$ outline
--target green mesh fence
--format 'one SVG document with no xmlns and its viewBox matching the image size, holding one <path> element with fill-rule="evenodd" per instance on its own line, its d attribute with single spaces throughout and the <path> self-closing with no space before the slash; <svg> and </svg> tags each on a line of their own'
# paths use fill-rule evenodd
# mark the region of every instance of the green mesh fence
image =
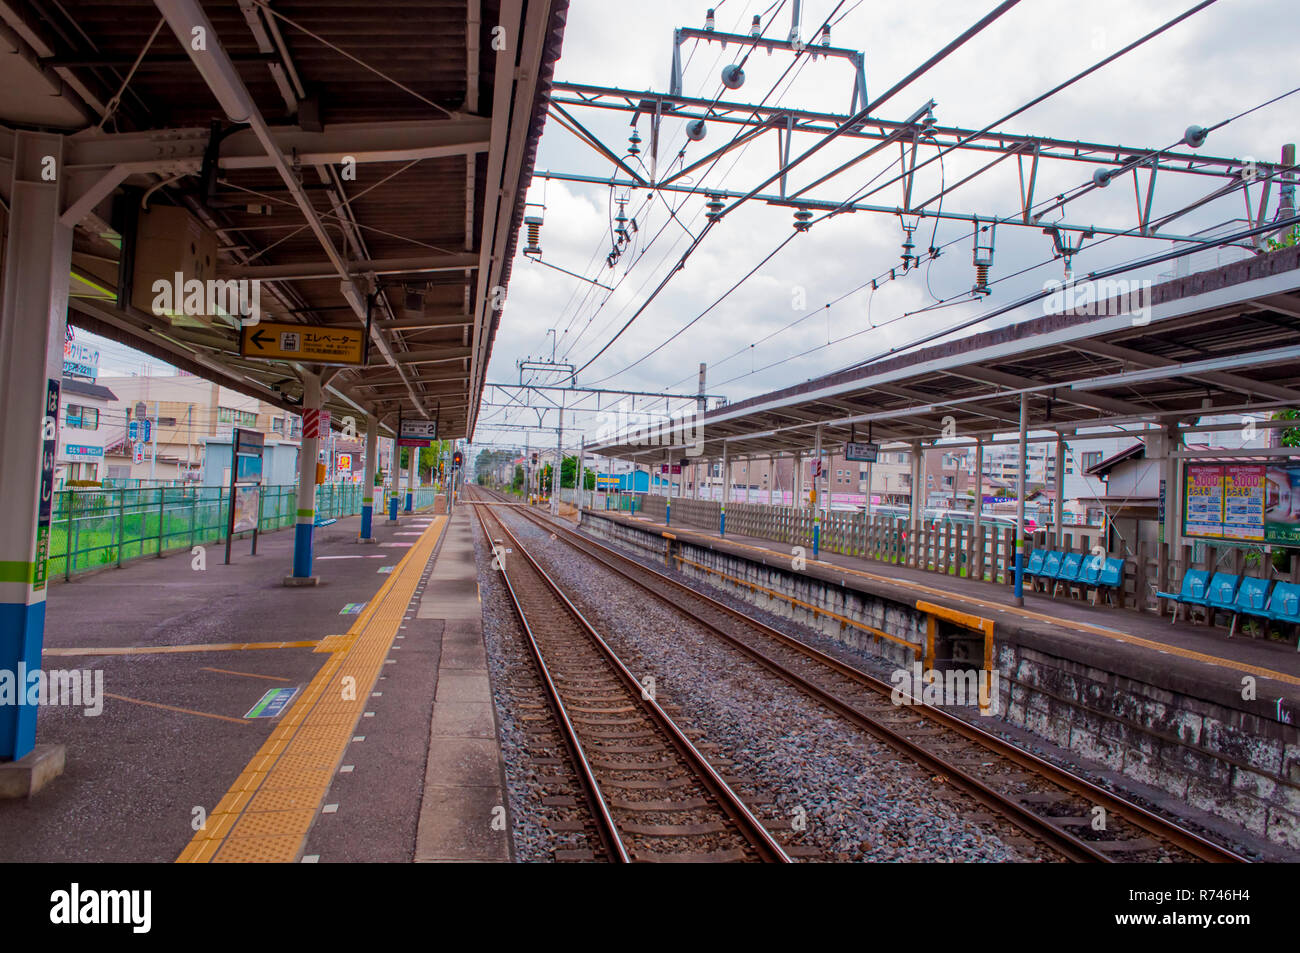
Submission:
<svg viewBox="0 0 1300 953">
<path fill-rule="evenodd" d="M 56 493 L 52 515 L 49 575 L 69 578 L 74 574 L 111 565 L 120 565 L 127 560 L 224 541 L 228 523 L 229 489 L 224 487 L 190 486 L 159 486 L 151 487 L 95 489 L 66 489 Z M 259 529 L 261 533 L 293 526 L 297 513 L 296 485 L 261 487 Z M 325 484 L 316 487 L 316 518 L 318 522 L 360 514 L 363 488 L 357 484 Z M 433 487 L 416 489 L 415 506 L 421 509 L 432 506 L 439 492 Z M 376 519 L 387 505 L 387 495 L 375 491 Z"/>
</svg>

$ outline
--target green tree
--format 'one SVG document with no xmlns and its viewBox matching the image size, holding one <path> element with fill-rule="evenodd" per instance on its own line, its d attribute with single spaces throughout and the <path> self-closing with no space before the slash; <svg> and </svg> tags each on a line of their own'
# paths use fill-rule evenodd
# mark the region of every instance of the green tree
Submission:
<svg viewBox="0 0 1300 953">
<path fill-rule="evenodd" d="M 1279 431 L 1279 445 L 1286 447 L 1300 447 L 1300 428 L 1290 428 Z M 1293 420 L 1300 419 L 1300 410 L 1294 409 L 1278 411 L 1272 418 L 1276 420 Z"/>
<path fill-rule="evenodd" d="M 1276 251 L 1283 248 L 1295 246 L 1300 239 L 1300 226 L 1296 226 L 1279 238 L 1269 238 L 1265 243 L 1267 251 Z"/>
<path fill-rule="evenodd" d="M 524 485 L 525 475 L 523 466 L 517 465 L 514 469 L 513 478 L 511 486 L 512 491 L 516 493 L 521 493 Z"/>
<path fill-rule="evenodd" d="M 566 488 L 573 488 L 576 482 L 577 456 L 566 456 L 563 460 L 561 470 L 561 485 Z M 595 472 L 588 467 L 584 475 L 584 489 L 590 490 L 595 488 Z"/>
</svg>

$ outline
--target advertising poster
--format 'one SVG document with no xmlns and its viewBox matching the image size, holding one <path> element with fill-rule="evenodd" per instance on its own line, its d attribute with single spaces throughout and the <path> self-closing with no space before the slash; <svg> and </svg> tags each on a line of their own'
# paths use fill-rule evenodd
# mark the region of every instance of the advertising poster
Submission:
<svg viewBox="0 0 1300 953">
<path fill-rule="evenodd" d="M 1189 463 L 1186 468 L 1186 490 L 1184 516 L 1184 535 L 1195 537 L 1288 546 L 1300 546 L 1300 462 L 1278 464 L 1215 465 Z"/>
<path fill-rule="evenodd" d="M 1300 545 L 1300 465 L 1286 466 L 1270 466 L 1266 469 L 1263 490 L 1265 501 L 1264 516 L 1266 542 L 1292 546 Z"/>
<path fill-rule="evenodd" d="M 236 533 L 255 529 L 258 525 L 260 486 L 254 485 L 245 487 L 237 487 L 234 496 L 234 515 L 232 532 Z"/>
<path fill-rule="evenodd" d="M 1186 468 L 1186 495 L 1184 513 L 1184 535 L 1221 538 L 1223 525 L 1223 466 L 1189 463 Z"/>
<path fill-rule="evenodd" d="M 1224 467 L 1224 511 L 1223 538 L 1263 542 L 1265 525 L 1264 514 L 1264 489 L 1265 467 L 1261 465 L 1229 465 Z"/>
</svg>

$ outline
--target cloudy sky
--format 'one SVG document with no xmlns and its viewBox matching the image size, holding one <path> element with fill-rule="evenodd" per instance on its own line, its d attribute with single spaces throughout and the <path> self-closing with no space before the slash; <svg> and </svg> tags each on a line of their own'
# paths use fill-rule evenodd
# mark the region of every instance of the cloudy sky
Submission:
<svg viewBox="0 0 1300 953">
<path fill-rule="evenodd" d="M 799 382 L 881 353 L 1014 300 L 1064 275 L 1041 228 L 998 227 L 991 297 L 915 314 L 909 313 L 968 292 L 973 282 L 971 225 L 923 218 L 912 237 L 919 252 L 939 245 L 941 257 L 876 290 L 852 291 L 899 263 L 904 232 L 898 215 L 861 212 L 828 218 L 796 238 L 707 314 L 699 316 L 792 233 L 792 209 L 750 202 L 718 222 L 656 300 L 577 379 L 580 384 L 650 391 L 694 391 L 698 362 L 708 362 L 708 390 L 735 400 Z M 613 191 L 609 186 L 547 179 L 547 171 L 609 179 L 611 164 L 552 120 L 545 129 L 529 199 L 543 217 L 543 260 L 616 288 L 611 292 L 518 257 L 488 378 L 517 382 L 520 359 L 550 357 L 586 366 L 672 269 L 705 221 L 702 195 Z M 997 128 L 1009 132 L 1148 148 L 1173 147 L 1189 125 L 1211 126 L 1300 85 L 1294 54 L 1294 9 L 1290 0 L 1220 0 L 1164 34 Z M 1194 5 L 1193 0 L 1025 0 L 875 111 L 882 119 L 903 120 L 932 98 L 939 124 L 980 129 Z M 637 90 L 668 90 L 674 27 L 703 27 L 707 4 L 693 0 L 572 0 L 557 79 Z M 845 0 L 806 0 L 801 23 L 805 40 L 831 17 L 833 44 L 865 52 L 867 92 L 873 100 L 997 5 L 991 0 Z M 745 64 L 745 85 L 723 99 L 848 114 L 854 70 L 845 60 L 802 57 L 778 84 L 792 56 L 757 52 Z M 1215 130 L 1199 153 L 1277 161 L 1280 147 L 1297 136 L 1299 93 Z M 777 169 L 777 141 L 770 133 L 692 175 L 687 185 L 751 190 Z M 1008 217 L 1021 202 L 1014 158 L 943 198 L 945 210 Z M 1045 220 L 1126 229 L 1136 224 L 1132 176 L 1074 202 Z M 712 100 L 721 94 L 720 70 L 746 54 L 742 47 L 686 42 L 682 48 L 685 94 Z M 718 29 L 747 33 L 753 14 L 762 14 L 768 37 L 788 34 L 792 1 L 726 0 L 715 4 Z M 704 142 L 687 142 L 682 120 L 664 120 L 658 169 L 689 164 L 730 139 L 740 127 L 710 122 Z M 894 177 L 900 156 L 892 146 L 819 187 L 810 195 L 839 201 Z M 1074 263 L 1077 274 L 1167 251 L 1170 241 L 1117 238 L 1083 250 Z M 989 160 L 988 154 L 953 153 L 917 172 L 913 199 L 929 197 Z M 1157 215 L 1180 208 L 1222 184 L 1214 178 L 1160 174 L 1153 207 Z M 621 156 L 628 148 L 630 113 L 581 108 L 569 111 Z M 1245 216 L 1239 192 L 1177 220 L 1167 231 L 1187 235 Z M 792 192 L 862 151 L 863 140 L 832 143 L 790 175 Z M 1041 164 L 1036 201 L 1087 182 L 1096 165 L 1067 162 Z M 611 206 L 621 194 L 638 223 L 636 239 L 612 270 L 603 262 L 611 247 Z M 493 430 L 497 422 L 536 423 L 536 415 L 484 406 L 475 443 L 523 445 L 523 433 Z M 870 201 L 893 209 L 903 202 L 901 183 L 872 194 Z M 595 415 L 566 416 L 565 426 L 595 429 Z M 649 130 L 644 118 L 637 127 L 647 165 Z M 795 156 L 817 140 L 795 137 Z M 693 324 L 647 359 L 647 354 L 696 318 Z M 1158 278 L 1168 264 L 1133 276 Z M 938 151 L 923 144 L 922 160 Z"/>
</svg>

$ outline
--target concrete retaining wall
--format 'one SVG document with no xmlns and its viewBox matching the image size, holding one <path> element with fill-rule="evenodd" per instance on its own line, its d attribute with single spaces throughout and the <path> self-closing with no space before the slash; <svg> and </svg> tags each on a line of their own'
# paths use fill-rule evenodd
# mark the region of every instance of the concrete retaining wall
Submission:
<svg viewBox="0 0 1300 953">
<path fill-rule="evenodd" d="M 1287 702 L 1262 699 L 1236 701 L 1236 685 L 1197 686 L 1184 678 L 1171 679 L 1165 688 L 1104 658 L 1103 646 L 1088 654 L 1000 620 L 994 631 L 993 667 L 999 675 L 997 716 L 1099 765 L 1169 793 L 1177 799 L 1281 845 L 1300 850 L 1300 735 Z M 791 561 L 767 561 L 677 539 L 673 544 L 683 558 L 731 577 L 794 597 L 803 607 L 683 563 L 682 572 L 776 614 L 819 630 L 829 637 L 906 668 L 916 657 L 911 649 L 844 624 L 822 613 L 831 612 L 869 625 L 909 643 L 924 644 L 927 618 L 905 591 L 869 591 L 857 579 L 851 587 L 824 568 L 815 574 L 795 570 Z M 659 530 L 641 528 L 595 514 L 583 517 L 583 530 L 662 562 L 666 543 Z M 974 642 L 969 631 L 946 627 L 936 640 L 935 667 L 982 666 L 982 640 Z"/>
</svg>

